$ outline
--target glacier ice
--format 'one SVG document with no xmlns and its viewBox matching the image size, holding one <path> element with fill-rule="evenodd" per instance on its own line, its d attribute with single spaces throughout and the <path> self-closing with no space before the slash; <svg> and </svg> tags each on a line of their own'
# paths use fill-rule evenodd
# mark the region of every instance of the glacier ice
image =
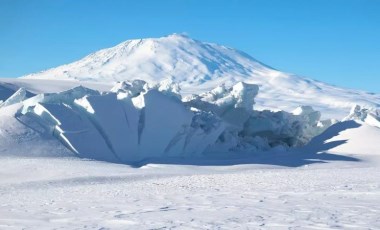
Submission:
<svg viewBox="0 0 380 230">
<path fill-rule="evenodd" d="M 233 86 L 228 88 L 222 85 L 208 92 L 206 92 L 200 95 L 192 95 L 188 97 L 184 98 L 184 103 L 189 106 L 199 109 L 203 111 L 210 111 L 214 113 L 218 116 L 222 118 L 225 122 L 234 127 L 241 128 L 252 112 L 253 112 L 254 100 L 258 92 L 258 86 L 256 85 L 239 82 Z"/>
<path fill-rule="evenodd" d="M 344 121 L 351 120 L 355 120 L 364 122 L 368 124 L 369 125 L 374 126 L 380 128 L 380 108 L 372 108 L 374 107 L 366 108 L 359 106 L 361 105 L 356 105 L 354 106 L 353 106 L 348 116 L 347 116 L 343 119 Z"/>
<path fill-rule="evenodd" d="M 135 80 L 131 82 L 125 81 L 118 82 L 111 90 L 111 92 L 117 93 L 120 94 L 125 94 L 125 97 L 134 97 L 138 95 L 142 92 L 147 90 L 148 89 L 148 85 L 145 81 L 141 80 Z"/>
<path fill-rule="evenodd" d="M 284 111 L 274 112 L 268 110 L 260 111 L 253 110 L 255 96 L 258 94 L 258 86 L 240 82 L 232 87 L 227 88 L 223 85 L 203 94 L 190 96 L 184 99 L 185 103 L 188 105 L 204 111 L 210 111 L 214 113 L 224 121 L 226 125 L 226 129 L 221 135 L 216 143 L 211 147 L 210 151 L 215 152 L 220 152 L 232 150 L 242 150 L 246 149 L 261 150 L 281 146 L 285 148 L 304 145 L 315 136 L 321 133 L 334 122 L 331 120 L 320 121 L 321 115 L 318 111 L 314 111 L 311 106 L 300 106 L 292 114 Z"/>
<path fill-rule="evenodd" d="M 24 100 L 34 95 L 34 94 L 31 93 L 24 88 L 20 88 L 15 92 L 8 98 L 3 102 L 0 103 L 0 108 L 3 107 L 15 104 L 16 103 L 22 102 Z"/>
<path fill-rule="evenodd" d="M 108 92 L 101 92 L 80 86 L 66 91 L 55 93 L 39 94 L 29 98 L 24 98 L 22 89 L 10 102 L 21 102 L 23 106 L 16 115 L 20 120 L 33 121 L 32 127 L 56 138 L 65 146 L 79 156 L 93 159 L 125 163 L 136 162 L 151 158 L 168 157 L 188 157 L 223 156 L 241 151 L 248 153 L 276 148 L 285 149 L 304 145 L 312 138 L 322 132 L 334 122 L 330 120 L 320 121 L 321 114 L 308 106 L 301 106 L 291 113 L 283 111 L 273 112 L 268 110 L 260 111 L 254 110 L 255 98 L 259 91 L 258 85 L 240 82 L 230 87 L 222 85 L 208 92 L 197 95 L 193 95 L 182 98 L 179 86 L 170 79 L 154 85 L 148 85 L 145 81 L 139 80 L 128 82 L 119 82 Z"/>
<path fill-rule="evenodd" d="M 0 83 L 0 101 L 4 101 L 3 102 L 6 100 L 16 92 L 16 90 L 12 88 L 14 87 L 10 87 L 6 84 L 2 83 Z"/>
<path fill-rule="evenodd" d="M 77 154 L 84 157 L 115 162 L 126 162 L 137 161 L 152 157 L 186 155 L 200 155 L 211 144 L 217 139 L 222 129 L 222 124 L 216 117 L 211 121 L 201 117 L 203 113 L 193 111 L 185 106 L 179 98 L 171 96 L 154 88 L 145 90 L 135 84 L 135 88 L 124 85 L 113 92 L 101 93 L 82 87 L 78 87 L 64 92 L 53 94 L 41 94 L 24 101 L 24 105 L 18 116 L 31 116 L 41 125 L 42 129 L 59 139 L 64 145 Z M 120 98 L 119 94 L 129 95 Z"/>
</svg>

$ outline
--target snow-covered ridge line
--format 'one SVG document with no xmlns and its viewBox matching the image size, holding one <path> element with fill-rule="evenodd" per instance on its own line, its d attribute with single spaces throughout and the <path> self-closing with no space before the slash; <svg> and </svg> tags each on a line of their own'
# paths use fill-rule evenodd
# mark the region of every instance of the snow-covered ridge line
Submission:
<svg viewBox="0 0 380 230">
<path fill-rule="evenodd" d="M 321 120 L 321 114 L 307 106 L 300 107 L 292 113 L 283 111 L 275 112 L 254 110 L 255 98 L 260 88 L 256 85 L 240 82 L 231 87 L 222 85 L 208 92 L 182 98 L 178 84 L 168 80 L 152 86 L 141 80 L 117 83 L 109 92 L 101 92 L 80 86 L 63 92 L 25 96 L 22 88 L 7 100 L 4 108 L 14 105 L 20 105 L 15 117 L 25 125 L 45 135 L 54 137 L 70 150 L 81 157 L 114 162 L 129 163 L 143 160 L 149 158 L 172 157 L 202 157 L 210 155 L 224 157 L 238 154 L 238 152 L 251 153 L 273 149 L 285 149 L 304 145 L 335 122 L 331 120 Z"/>
</svg>

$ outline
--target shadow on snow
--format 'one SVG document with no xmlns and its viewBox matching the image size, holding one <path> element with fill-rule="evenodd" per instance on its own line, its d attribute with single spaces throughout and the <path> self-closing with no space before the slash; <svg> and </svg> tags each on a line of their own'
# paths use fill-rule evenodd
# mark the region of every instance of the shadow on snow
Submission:
<svg viewBox="0 0 380 230">
<path fill-rule="evenodd" d="M 132 163 L 131 166 L 140 167 L 149 164 L 164 164 L 185 165 L 208 166 L 222 166 L 248 164 L 254 164 L 273 165 L 291 167 L 297 167 L 310 164 L 319 163 L 326 163 L 330 161 L 361 161 L 358 159 L 353 157 L 329 153 L 328 150 L 344 144 L 348 141 L 346 140 L 327 141 L 332 138 L 339 135 L 339 133 L 345 130 L 357 128 L 362 126 L 354 121 L 346 121 L 344 122 L 340 122 L 331 126 L 322 134 L 312 139 L 310 143 L 306 146 L 285 152 L 271 152 L 271 151 L 259 153 L 254 153 L 254 155 L 246 153 L 244 154 L 230 154 L 223 157 L 210 157 L 188 158 L 157 158 L 147 159 L 137 163 Z"/>
</svg>

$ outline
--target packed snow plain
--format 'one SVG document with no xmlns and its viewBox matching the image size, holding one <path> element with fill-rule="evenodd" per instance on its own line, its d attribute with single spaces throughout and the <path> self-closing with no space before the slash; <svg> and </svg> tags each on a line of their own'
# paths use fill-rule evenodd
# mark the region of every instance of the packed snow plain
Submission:
<svg viewBox="0 0 380 230">
<path fill-rule="evenodd" d="M 380 116 L 378 95 L 330 86 L 300 77 L 278 73 L 287 79 L 283 84 L 270 74 L 252 75 L 234 70 L 252 65 L 252 71 L 265 67 L 269 71 L 276 71 L 255 61 L 244 54 L 245 62 L 235 56 L 241 53 L 232 49 L 193 40 L 181 35 L 172 35 L 164 38 L 126 41 L 113 50 L 99 51 L 107 54 L 115 53 L 105 64 L 98 53 L 88 56 L 86 64 L 91 71 L 102 70 L 102 76 L 115 79 L 104 82 L 95 72 L 80 74 L 72 67 L 65 71 L 66 76 L 88 77 L 80 79 L 60 78 L 56 68 L 56 80 L 41 77 L 14 79 L 1 79 L 0 84 L 0 175 L 0 229 L 253 229 L 380 229 Z M 190 59 L 182 53 L 191 54 L 193 66 L 198 66 L 192 76 L 184 76 L 182 83 L 171 77 L 167 80 L 161 79 L 168 72 L 174 76 L 178 73 L 164 65 L 183 58 L 183 66 L 173 69 L 190 71 L 186 66 Z M 200 68 L 205 60 L 218 70 L 202 81 L 198 81 L 206 69 Z M 134 60 L 133 68 L 124 63 L 121 68 L 118 56 Z M 137 73 L 150 75 L 131 79 L 127 77 Z M 316 83 L 320 88 L 315 92 L 310 90 Z M 163 54 L 165 58 L 155 58 L 153 54 Z M 272 84 L 277 86 L 276 90 L 268 91 Z M 294 82 L 302 82 L 302 87 L 293 85 Z M 82 65 L 78 70 L 87 71 Z M 116 84 L 112 80 L 124 80 Z M 221 61 L 226 68 L 218 66 Z M 311 95 L 301 97 L 306 92 Z"/>
</svg>

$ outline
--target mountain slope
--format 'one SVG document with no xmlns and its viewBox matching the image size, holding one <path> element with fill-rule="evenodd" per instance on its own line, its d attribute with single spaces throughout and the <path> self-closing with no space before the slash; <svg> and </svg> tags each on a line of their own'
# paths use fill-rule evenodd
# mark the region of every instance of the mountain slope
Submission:
<svg viewBox="0 0 380 230">
<path fill-rule="evenodd" d="M 365 107 L 378 107 L 380 103 L 380 96 L 356 90 L 344 89 L 313 80 L 294 75 L 281 72 L 263 64 L 241 51 L 215 44 L 198 41 L 183 35 L 174 34 L 166 37 L 147 39 L 128 40 L 112 48 L 104 49 L 89 55 L 78 61 L 41 72 L 24 76 L 23 78 L 34 79 L 67 79 L 83 81 L 109 82 L 138 79 L 142 79 L 150 83 L 156 83 L 164 79 L 170 78 L 180 83 L 184 94 L 205 92 L 221 84 L 231 85 L 240 81 L 260 85 L 260 92 L 257 98 L 257 109 L 291 110 L 300 105 L 311 105 L 322 112 L 326 117 L 341 118 L 348 113 L 349 109 L 355 104 L 359 104 Z"/>
</svg>

